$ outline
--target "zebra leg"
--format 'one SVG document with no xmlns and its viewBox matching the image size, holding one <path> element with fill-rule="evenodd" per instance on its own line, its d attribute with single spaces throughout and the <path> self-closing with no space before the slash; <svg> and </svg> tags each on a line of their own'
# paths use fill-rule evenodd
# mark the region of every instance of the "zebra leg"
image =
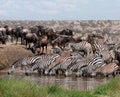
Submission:
<svg viewBox="0 0 120 97">
<path fill-rule="evenodd" d="M 43 75 L 44 73 L 44 69 L 38 69 L 38 73 L 39 75 Z"/>
<path fill-rule="evenodd" d="M 44 74 L 47 75 L 49 75 L 49 69 L 45 69 L 45 70 Z"/>
<path fill-rule="evenodd" d="M 71 76 L 72 75 L 72 71 L 70 70 L 66 70 L 65 73 L 66 78 L 67 76 Z"/>
<path fill-rule="evenodd" d="M 76 73 L 77 78 L 78 77 L 81 77 L 82 75 L 82 70 L 78 70 Z"/>
<path fill-rule="evenodd" d="M 55 73 L 56 75 L 55 70 L 50 70 L 49 75 L 55 75 Z"/>
</svg>

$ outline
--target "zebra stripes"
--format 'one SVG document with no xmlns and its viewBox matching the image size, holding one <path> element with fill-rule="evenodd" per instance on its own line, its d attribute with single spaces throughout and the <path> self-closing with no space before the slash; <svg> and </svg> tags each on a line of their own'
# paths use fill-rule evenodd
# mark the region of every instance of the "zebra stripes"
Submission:
<svg viewBox="0 0 120 97">
<path fill-rule="evenodd" d="M 77 60 L 82 58 L 82 56 L 81 55 L 77 53 L 78 54 L 74 53 L 70 55 L 73 55 L 71 56 L 63 56 L 61 57 L 62 61 L 57 63 L 56 62 L 56 66 L 55 63 L 50 69 L 49 67 L 50 73 L 55 72 L 55 70 L 61 69 L 60 70 L 64 71 L 64 74 L 66 70 L 67 72 L 68 68 L 69 68 L 73 65 L 74 65 Z"/>
<path fill-rule="evenodd" d="M 57 54 L 55 54 L 45 57 L 42 58 L 37 60 L 38 61 L 34 62 L 34 64 L 30 70 L 26 72 L 28 73 L 32 73 L 32 71 L 37 70 L 43 69 L 43 70 L 47 69 L 48 66 L 55 61 L 58 56 L 59 58 L 59 55 Z M 46 56 L 46 55 L 45 54 L 45 56 Z"/>
<path fill-rule="evenodd" d="M 91 76 L 93 72 L 97 70 L 97 69 L 102 67 L 106 65 L 106 63 L 104 57 L 99 54 L 100 51 L 103 53 L 102 51 L 106 51 L 107 52 L 106 50 L 108 49 L 104 48 L 101 49 L 102 46 L 96 46 L 97 49 L 98 47 L 98 53 L 87 55 L 89 56 L 83 57 L 80 52 L 73 52 L 70 54 L 60 54 L 62 55 L 56 54 L 44 55 L 40 55 L 28 57 L 26 57 L 15 62 L 11 68 L 9 72 L 13 72 L 14 70 L 14 68 L 22 67 L 25 68 L 26 72 L 26 74 L 30 74 L 34 73 L 32 72 L 36 70 L 41 74 L 47 74 L 52 75 L 50 74 L 55 74 L 59 71 L 57 70 L 61 70 L 63 74 L 67 76 L 67 75 L 71 75 L 74 71 L 75 72 L 77 76 L 83 75 L 84 76 L 88 75 Z"/>
<path fill-rule="evenodd" d="M 83 69 L 83 74 L 84 76 L 89 75 L 89 77 L 92 73 L 94 71 L 98 68 L 103 66 L 107 64 L 105 63 L 103 58 L 102 57 L 98 55 L 99 56 L 95 56 L 91 59 L 92 60 L 88 62 L 86 67 L 84 68 Z"/>
<path fill-rule="evenodd" d="M 25 69 L 26 71 L 29 67 L 30 69 L 33 64 L 34 66 L 35 61 L 40 60 L 41 58 L 41 60 L 46 58 L 51 55 L 45 55 L 47 56 L 42 55 L 40 56 L 33 56 L 29 57 L 29 56 L 18 60 L 13 63 L 8 72 L 9 74 L 13 72 L 15 69 L 16 68 L 20 67 Z"/>
<path fill-rule="evenodd" d="M 69 42 L 68 47 L 74 51 L 82 51 L 87 55 L 91 53 L 92 51 L 92 49 L 91 44 L 86 41 L 81 41 L 83 42 L 75 43 L 70 43 Z"/>
<path fill-rule="evenodd" d="M 76 61 L 76 63 L 73 63 L 75 64 L 71 66 L 67 69 L 70 70 L 73 72 L 77 72 L 76 73 L 77 76 L 81 76 L 82 74 L 85 75 L 83 74 L 87 72 L 87 76 L 88 74 L 92 74 L 90 73 L 95 70 L 95 69 L 105 65 L 105 63 L 102 57 L 98 55 L 93 55 L 95 56 L 91 57 L 90 56 L 86 58 L 82 58 L 82 59 Z"/>
</svg>

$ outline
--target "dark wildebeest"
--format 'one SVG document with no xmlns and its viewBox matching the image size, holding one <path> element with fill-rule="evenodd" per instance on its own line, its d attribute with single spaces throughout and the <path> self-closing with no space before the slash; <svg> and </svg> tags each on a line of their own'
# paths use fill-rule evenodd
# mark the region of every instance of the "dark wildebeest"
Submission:
<svg viewBox="0 0 120 97">
<path fill-rule="evenodd" d="M 6 30 L 6 34 L 9 42 L 9 39 L 12 43 L 13 42 L 14 34 L 14 28 L 10 27 L 7 25 L 4 26 L 4 27 Z"/>
<path fill-rule="evenodd" d="M 55 31 L 51 28 L 46 28 L 44 29 L 49 42 L 50 43 L 55 39 L 58 37 L 58 36 Z"/>
<path fill-rule="evenodd" d="M 120 67 L 120 52 L 119 52 L 115 50 L 114 51 L 115 55 L 115 59 L 118 60 L 119 64 Z"/>
<path fill-rule="evenodd" d="M 7 37 L 6 33 L 6 29 L 4 28 L 0 28 L 0 41 L 2 44 L 6 44 Z"/>
<path fill-rule="evenodd" d="M 37 51 L 37 53 L 40 54 L 44 54 L 44 49 L 46 54 L 47 52 L 47 47 L 49 42 L 48 41 L 47 37 L 45 36 L 44 36 L 40 38 L 39 39 L 36 44 L 35 42 L 34 44 L 31 48 L 31 50 L 35 55 L 36 49 Z M 37 50 L 38 48 L 39 50 Z"/>
<path fill-rule="evenodd" d="M 29 45 L 28 49 L 32 48 L 31 47 L 31 45 L 30 47 L 31 43 L 36 44 L 39 38 L 38 37 L 36 34 L 37 33 L 27 33 L 25 38 L 26 42 L 26 49 L 28 44 Z"/>
<path fill-rule="evenodd" d="M 74 34 L 75 33 L 71 30 L 66 28 L 67 29 L 64 29 L 58 33 L 61 35 L 73 36 Z"/>
<path fill-rule="evenodd" d="M 56 46 L 59 46 L 62 50 L 66 45 L 66 44 L 70 42 L 74 42 L 74 40 L 71 36 L 63 35 L 59 35 L 59 37 L 58 37 L 54 40 L 52 42 L 52 46 L 58 45 Z"/>
<path fill-rule="evenodd" d="M 48 34 L 46 33 L 45 30 L 44 26 L 38 25 L 36 27 L 36 32 L 37 36 L 43 36 Z"/>
<path fill-rule="evenodd" d="M 16 40 L 16 46 L 18 42 L 19 37 L 21 40 L 21 45 L 23 42 L 23 38 L 22 31 L 23 27 L 20 26 L 16 27 L 13 31 L 14 37 Z"/>
</svg>

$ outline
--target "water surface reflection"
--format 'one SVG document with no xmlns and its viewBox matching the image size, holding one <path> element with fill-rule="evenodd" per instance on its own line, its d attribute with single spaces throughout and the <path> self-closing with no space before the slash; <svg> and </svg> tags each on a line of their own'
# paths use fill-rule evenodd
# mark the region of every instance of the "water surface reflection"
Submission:
<svg viewBox="0 0 120 97">
<path fill-rule="evenodd" d="M 86 90 L 90 90 L 95 88 L 96 87 L 109 81 L 111 78 L 91 78 L 75 77 L 64 77 L 58 76 L 60 77 L 56 76 L 58 77 L 54 76 L 37 76 L 39 75 L 26 76 L 22 74 L 16 74 L 12 75 L 2 74 L 0 72 L 0 78 L 16 78 L 23 79 L 34 82 L 35 83 L 36 83 L 41 86 L 46 86 L 55 85 L 59 85 L 67 89 L 71 89 Z"/>
</svg>

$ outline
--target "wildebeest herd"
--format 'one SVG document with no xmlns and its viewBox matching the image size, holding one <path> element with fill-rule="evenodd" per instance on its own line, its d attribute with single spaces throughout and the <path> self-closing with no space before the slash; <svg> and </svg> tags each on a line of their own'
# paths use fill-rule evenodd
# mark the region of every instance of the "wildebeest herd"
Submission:
<svg viewBox="0 0 120 97">
<path fill-rule="evenodd" d="M 20 41 L 21 45 L 26 45 L 26 49 L 27 48 L 32 51 L 35 55 L 33 56 L 23 58 L 16 61 L 12 64 L 8 72 L 10 74 L 14 72 L 16 68 L 20 67 L 23 70 L 25 70 L 25 74 L 29 75 L 33 73 L 33 71 L 37 70 L 40 75 L 61 75 L 70 76 L 68 75 L 85 76 L 89 77 L 98 76 L 106 76 L 111 75 L 115 76 L 118 72 L 119 75 L 120 58 L 120 54 L 119 50 L 120 48 L 120 44 L 119 42 L 117 43 L 113 41 L 111 44 L 109 41 L 110 38 L 103 37 L 107 35 L 100 35 L 96 33 L 86 34 L 84 34 L 78 37 L 74 37 L 75 33 L 71 29 L 67 29 L 67 28 L 60 31 L 55 31 L 54 29 L 38 25 L 32 27 L 26 28 L 20 26 L 18 27 L 12 28 L 7 25 L 3 27 L 0 27 L 0 42 L 5 45 L 7 41 L 14 42 L 14 40 L 16 45 L 17 45 L 20 38 Z M 49 46 L 53 47 L 49 50 L 49 54 L 48 51 L 48 46 Z"/>
</svg>

